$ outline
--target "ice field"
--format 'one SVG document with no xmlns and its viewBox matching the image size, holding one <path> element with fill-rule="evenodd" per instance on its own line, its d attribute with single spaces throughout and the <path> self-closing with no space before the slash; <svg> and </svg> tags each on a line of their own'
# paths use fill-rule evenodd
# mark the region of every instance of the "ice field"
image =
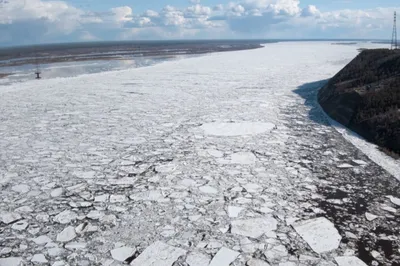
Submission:
<svg viewBox="0 0 400 266">
<path fill-rule="evenodd" d="M 360 47 L 380 47 L 376 44 L 332 45 L 328 42 L 271 43 L 261 49 L 211 54 L 139 68 L 65 78 L 34 80 L 0 87 L 0 265 L 70 265 L 205 266 L 246 265 L 250 266 L 355 265 L 399 265 L 400 261 L 400 182 L 392 175 L 400 172 L 399 163 L 378 154 L 373 161 L 343 136 L 330 123 L 316 103 L 317 89 L 357 55 Z M 378 165 L 380 161 L 384 162 L 391 174 Z"/>
</svg>

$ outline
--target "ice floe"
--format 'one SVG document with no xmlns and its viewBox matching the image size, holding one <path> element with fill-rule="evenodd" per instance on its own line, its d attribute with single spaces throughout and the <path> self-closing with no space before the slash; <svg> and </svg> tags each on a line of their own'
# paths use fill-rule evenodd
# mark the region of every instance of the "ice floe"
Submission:
<svg viewBox="0 0 400 266">
<path fill-rule="evenodd" d="M 48 261 L 44 255 L 45 254 L 36 254 L 32 257 L 31 262 L 33 262 L 35 264 L 47 264 Z"/>
<path fill-rule="evenodd" d="M 187 255 L 186 262 L 189 266 L 208 266 L 211 260 L 211 259 L 208 255 L 198 252 L 191 252 Z"/>
<path fill-rule="evenodd" d="M 254 154 L 250 152 L 238 152 L 231 155 L 230 162 L 230 163 L 235 164 L 255 164 L 256 160 L 256 158 Z"/>
<path fill-rule="evenodd" d="M 388 196 L 388 197 L 393 204 L 397 206 L 400 206 L 400 198 L 397 198 L 392 196 Z"/>
<path fill-rule="evenodd" d="M 375 215 L 367 212 L 366 211 L 365 216 L 368 221 L 372 221 L 376 219 L 377 218 L 379 217 Z"/>
<path fill-rule="evenodd" d="M 0 266 L 22 266 L 22 258 L 20 257 L 11 257 L 7 258 L 0 258 Z"/>
<path fill-rule="evenodd" d="M 253 238 L 258 238 L 262 236 L 264 234 L 276 230 L 277 226 L 277 222 L 273 217 L 267 216 L 262 218 L 257 218 L 245 220 L 240 220 L 232 221 L 231 223 L 232 229 L 231 227 L 231 232 L 234 234 L 245 236 Z"/>
<path fill-rule="evenodd" d="M 203 186 L 198 189 L 203 193 L 210 194 L 214 194 L 218 193 L 218 190 L 216 188 L 209 186 Z"/>
<path fill-rule="evenodd" d="M 260 134 L 265 132 L 269 132 L 274 129 L 275 125 L 271 123 L 267 122 L 243 122 L 223 123 L 219 123 L 215 122 L 213 123 L 207 123 L 201 126 L 205 133 L 209 135 L 220 136 L 234 136 L 249 135 L 253 135 Z"/>
<path fill-rule="evenodd" d="M 344 256 L 340 257 L 335 257 L 336 263 L 337 261 L 338 266 L 367 266 L 367 264 L 366 264 L 358 258 L 353 256 Z"/>
<path fill-rule="evenodd" d="M 186 251 L 180 248 L 173 247 L 162 242 L 159 241 L 154 243 L 148 247 L 135 259 L 131 262 L 130 266 L 171 266 L 174 262 L 178 260 L 179 257 L 186 255 Z"/>
<path fill-rule="evenodd" d="M 210 263 L 209 266 L 228 266 L 238 257 L 240 253 L 224 247 L 222 247 L 213 258 Z"/>
<path fill-rule="evenodd" d="M 137 251 L 135 250 L 137 249 L 124 246 L 125 247 L 121 247 L 111 250 L 111 254 L 113 259 L 118 261 L 123 262 L 125 261 L 133 255 Z"/>
<path fill-rule="evenodd" d="M 338 248 L 341 240 L 341 237 L 334 225 L 334 224 L 324 217 L 320 217 L 315 219 L 302 221 L 292 225 L 296 231 L 308 244 L 315 252 L 320 253 L 331 251 Z"/>
<path fill-rule="evenodd" d="M 233 206 L 228 206 L 227 212 L 228 210 L 228 216 L 232 218 L 235 218 L 239 216 L 240 212 L 244 209 L 243 207 Z"/>
<path fill-rule="evenodd" d="M 1 222 L 2 222 L 6 224 L 10 224 L 21 219 L 22 219 L 21 215 L 17 213 L 7 212 L 0 212 L 0 216 Z"/>
<path fill-rule="evenodd" d="M 76 237 L 76 233 L 74 227 L 70 226 L 68 226 L 61 232 L 57 235 L 57 241 L 60 242 L 68 242 L 72 240 Z"/>
</svg>

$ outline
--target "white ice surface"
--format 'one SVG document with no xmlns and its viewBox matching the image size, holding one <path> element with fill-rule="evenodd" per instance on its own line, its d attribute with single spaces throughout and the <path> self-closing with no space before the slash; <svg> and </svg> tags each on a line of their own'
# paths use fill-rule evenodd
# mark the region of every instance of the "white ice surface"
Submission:
<svg viewBox="0 0 400 266">
<path fill-rule="evenodd" d="M 276 259 L 276 265 L 293 260 L 285 247 L 286 243 L 298 241 L 299 236 L 289 225 L 299 218 L 313 214 L 303 212 L 312 196 L 319 197 L 315 187 L 321 180 L 301 164 L 327 167 L 332 171 L 352 171 L 336 167 L 346 162 L 337 158 L 337 151 L 334 146 L 325 155 L 320 149 L 322 136 L 301 133 L 319 132 L 341 144 L 344 140 L 337 134 L 332 134 L 329 127 L 311 120 L 309 114 L 310 108 L 294 90 L 304 84 L 330 78 L 358 53 L 356 46 L 335 46 L 330 43 L 290 43 L 268 44 L 265 48 L 231 53 L 221 53 L 160 64 L 152 67 L 81 76 L 76 78 L 33 81 L 0 87 L 0 210 L 5 235 L 13 238 L 12 248 L 19 248 L 18 240 L 10 233 L 18 233 L 18 239 L 29 242 L 29 248 L 23 245 L 13 256 L 21 256 L 28 262 L 35 250 L 42 252 L 51 263 L 56 260 L 47 255 L 52 242 L 73 242 L 66 246 L 73 248 L 87 246 L 86 251 L 79 250 L 79 259 L 87 260 L 86 255 L 92 255 L 101 260 L 113 260 L 110 251 L 116 248 L 116 242 L 145 251 L 135 261 L 141 266 L 159 259 L 172 264 L 191 242 L 201 254 L 213 255 L 222 246 L 230 249 L 219 251 L 227 265 L 237 257 L 244 263 L 248 261 L 253 250 L 263 244 L 267 255 Z M 55 217 L 67 209 L 78 214 L 75 220 L 59 216 L 61 223 L 54 221 Z M 323 256 L 319 265 L 327 265 L 344 250 L 338 249 L 328 257 Z M 244 207 L 238 218 L 228 216 L 228 206 Z M 324 160 L 312 161 L 304 156 L 314 151 Z M 74 251 L 65 249 L 64 259 L 68 261 Z M 278 218 L 267 224 L 263 221 L 265 215 Z M 163 246 L 151 246 L 156 241 L 169 244 L 167 249 Z M 369 168 L 370 161 L 363 157 L 368 165 L 353 168 Z M 205 241 L 201 241 L 203 232 L 208 232 Z M 262 235 L 262 243 L 252 239 Z M 309 250 L 300 250 L 301 255 L 309 254 Z M 30 223 L 25 230 L 22 221 Z M 348 157 L 347 163 L 357 158 Z M 12 226 L 22 231 L 14 232 Z M 54 243 L 61 247 L 65 243 Z"/>
<path fill-rule="evenodd" d="M 22 258 L 18 257 L 12 257 L 8 258 L 0 258 L 0 266 L 22 266 Z"/>
<path fill-rule="evenodd" d="M 307 242 L 314 251 L 318 253 L 322 253 L 330 251 L 338 248 L 340 243 L 341 237 L 339 233 L 332 222 L 323 217 L 314 219 L 303 221 L 296 223 L 292 225 L 300 236 Z"/>
<path fill-rule="evenodd" d="M 189 265 L 190 266 L 208 266 L 211 260 L 209 256 L 198 252 L 192 252 L 187 255 L 187 257 L 186 261 Z"/>
<path fill-rule="evenodd" d="M 256 158 L 254 154 L 250 152 L 239 152 L 231 155 L 230 163 L 237 164 L 245 164 L 243 165 L 250 164 L 255 164 L 256 160 Z"/>
<path fill-rule="evenodd" d="M 235 122 L 229 123 L 218 123 L 208 123 L 201 126 L 205 133 L 210 135 L 221 136 L 230 136 L 253 135 L 259 134 L 271 131 L 275 126 L 274 124 L 266 122 L 245 122 L 233 123 Z"/>
<path fill-rule="evenodd" d="M 400 199 L 392 196 L 388 196 L 388 197 L 393 204 L 399 206 L 400 206 Z"/>
<path fill-rule="evenodd" d="M 209 265 L 210 266 L 228 266 L 238 257 L 240 253 L 237 252 L 224 247 L 222 247 L 214 257 Z"/>
<path fill-rule="evenodd" d="M 68 242 L 72 240 L 76 237 L 76 233 L 74 227 L 70 226 L 68 226 L 61 232 L 57 235 L 57 241 L 62 242 Z"/>
<path fill-rule="evenodd" d="M 113 259 L 118 261 L 123 262 L 128 258 L 132 256 L 135 253 L 136 249 L 134 248 L 123 246 L 125 247 L 121 247 L 111 250 L 111 254 Z"/>
<path fill-rule="evenodd" d="M 130 266 L 170 266 L 181 256 L 185 255 L 186 251 L 180 248 L 173 247 L 159 241 L 154 243 L 148 247 L 135 259 L 131 262 Z"/>
<path fill-rule="evenodd" d="M 243 220 L 238 220 L 231 222 L 232 228 L 231 230 L 233 234 L 234 234 L 255 238 L 261 237 L 262 235 L 270 232 L 276 230 L 277 226 L 277 222 L 274 218 L 270 216 L 266 216 L 266 217 L 251 219 Z"/>
<path fill-rule="evenodd" d="M 366 264 L 358 258 L 353 256 L 344 256 L 340 257 L 336 257 L 335 259 L 338 265 L 339 266 L 367 266 L 367 264 Z"/>
</svg>

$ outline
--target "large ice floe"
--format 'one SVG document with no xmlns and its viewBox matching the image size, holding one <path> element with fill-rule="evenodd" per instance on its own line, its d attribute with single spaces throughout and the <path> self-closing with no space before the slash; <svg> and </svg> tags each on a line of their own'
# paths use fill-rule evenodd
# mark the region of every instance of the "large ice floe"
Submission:
<svg viewBox="0 0 400 266">
<path fill-rule="evenodd" d="M 380 46 L 375 44 L 332 45 L 328 42 L 271 43 L 261 49 L 215 54 L 164 63 L 150 67 L 90 75 L 66 79 L 37 80 L 0 87 L 0 265 L 12 266 L 27 265 L 66 265 L 215 266 L 397 265 L 400 261 L 398 237 L 400 233 L 399 182 L 356 148 L 331 127 L 315 101 L 318 88 L 356 55 L 359 48 Z"/>
<path fill-rule="evenodd" d="M 335 227 L 330 221 L 323 217 L 305 221 L 293 224 L 293 226 L 296 231 L 310 246 L 314 251 L 318 253 L 322 253 L 337 249 L 340 243 L 341 237 L 339 233 Z"/>
</svg>

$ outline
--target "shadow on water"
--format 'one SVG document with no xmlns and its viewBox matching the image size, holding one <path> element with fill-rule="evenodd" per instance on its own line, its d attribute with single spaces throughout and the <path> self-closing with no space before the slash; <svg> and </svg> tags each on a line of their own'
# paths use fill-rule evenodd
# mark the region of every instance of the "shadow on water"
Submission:
<svg viewBox="0 0 400 266">
<path fill-rule="evenodd" d="M 327 83 L 329 79 L 325 80 L 322 80 L 303 84 L 293 91 L 300 96 L 305 100 L 304 104 L 310 108 L 308 116 L 311 120 L 317 123 L 325 125 L 329 125 L 328 121 L 321 110 L 318 103 L 317 102 L 317 98 L 318 90 Z"/>
<path fill-rule="evenodd" d="M 319 89 L 326 85 L 329 79 L 325 79 L 327 80 L 322 80 L 303 84 L 293 91 L 300 96 L 305 100 L 304 104 L 310 108 L 308 116 L 310 120 L 319 124 L 329 126 L 331 125 L 322 109 L 319 104 L 317 98 L 318 93 Z M 346 134 L 353 137 L 366 141 L 363 137 L 336 121 L 332 119 L 331 121 L 332 125 L 340 129 L 346 130 Z"/>
<path fill-rule="evenodd" d="M 385 202 L 385 195 L 391 195 L 398 197 L 400 189 L 399 184 L 389 176 L 382 174 L 382 169 L 370 164 L 367 171 L 360 175 L 352 171 L 344 172 L 343 173 L 325 168 L 318 173 L 321 180 L 328 181 L 328 183 L 322 182 L 318 184 L 318 194 L 323 195 L 322 199 L 318 201 L 318 207 L 325 211 L 323 216 L 334 222 L 336 227 L 342 236 L 342 243 L 346 244 L 351 242 L 357 250 L 357 256 L 367 264 L 377 263 L 376 259 L 371 255 L 371 250 L 380 251 L 382 265 L 400 266 L 400 259 L 398 251 L 400 247 L 398 241 L 390 239 L 383 239 L 378 236 L 390 236 L 394 237 L 400 235 L 398 224 L 398 216 L 386 217 L 383 222 L 376 221 L 373 229 L 369 230 L 366 226 L 364 231 L 360 231 L 357 235 L 357 239 L 352 239 L 346 235 L 346 232 L 351 231 L 350 225 L 358 224 L 362 225 L 365 221 L 365 213 L 370 210 L 370 204 L 374 205 L 377 202 Z M 304 84 L 296 88 L 294 92 L 304 99 L 304 104 L 308 109 L 308 118 L 315 123 L 322 125 L 330 126 L 330 122 L 319 105 L 317 99 L 318 90 L 326 84 L 329 80 L 322 80 Z M 351 158 L 358 158 L 358 150 L 349 149 L 347 156 Z M 342 200 L 346 198 L 346 202 L 337 205 L 334 200 Z M 326 143 L 329 143 L 329 136 L 325 136 Z M 349 132 L 346 133 L 359 137 L 357 134 Z M 337 158 L 344 160 L 347 158 L 341 158 L 338 154 Z M 341 126 L 340 124 L 333 122 L 337 126 Z M 352 189 L 342 189 L 350 187 Z"/>
</svg>

